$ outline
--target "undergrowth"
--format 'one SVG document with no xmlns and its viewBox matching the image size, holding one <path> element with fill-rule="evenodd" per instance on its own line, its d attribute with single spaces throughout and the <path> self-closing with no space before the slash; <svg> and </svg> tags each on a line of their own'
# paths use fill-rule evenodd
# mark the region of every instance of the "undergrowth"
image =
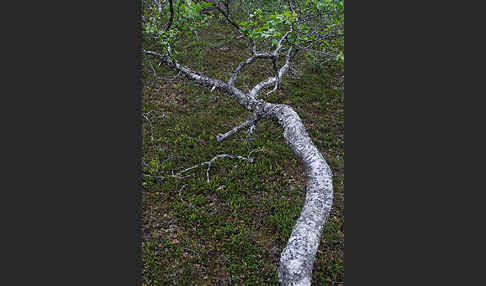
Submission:
<svg viewBox="0 0 486 286">
<path fill-rule="evenodd" d="M 243 130 L 221 143 L 217 142 L 215 137 L 248 119 L 251 115 L 228 96 L 216 90 L 212 92 L 195 84 L 159 65 L 157 61 L 146 57 L 143 62 L 143 169 L 142 192 L 143 243 L 142 248 L 143 270 L 142 285 L 278 285 L 277 272 L 280 254 L 285 246 L 305 200 L 305 174 L 303 168 L 284 142 L 281 128 L 274 122 L 263 120 L 257 124 L 254 134 L 249 138 Z M 335 198 L 331 213 L 323 233 L 313 270 L 313 285 L 344 285 L 344 92 L 341 88 L 344 69 L 341 65 L 328 65 L 317 68 L 302 57 L 303 64 L 296 66 L 297 71 L 285 78 L 281 90 L 265 97 L 268 102 L 289 104 L 300 116 L 312 139 L 332 169 Z M 235 40 L 235 34 L 223 24 L 216 21 L 209 32 L 201 32 L 198 40 L 187 41 L 183 56 L 183 63 L 212 77 L 227 80 L 239 61 L 249 55 L 242 40 Z M 264 71 L 271 65 L 263 61 L 250 66 L 241 73 L 235 85 L 244 90 L 266 77 Z M 209 183 L 206 177 L 206 166 L 201 166 L 175 177 L 179 171 L 209 160 L 220 153 L 246 156 L 252 151 L 263 147 L 264 152 L 253 152 L 254 162 L 225 158 L 214 161 L 209 172 Z"/>
</svg>

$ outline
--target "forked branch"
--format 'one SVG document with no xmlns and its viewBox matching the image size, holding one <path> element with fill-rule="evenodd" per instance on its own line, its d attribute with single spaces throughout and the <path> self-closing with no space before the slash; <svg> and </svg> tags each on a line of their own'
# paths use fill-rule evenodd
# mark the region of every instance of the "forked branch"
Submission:
<svg viewBox="0 0 486 286">
<path fill-rule="evenodd" d="M 333 200 L 332 173 L 324 158 L 309 136 L 298 114 L 289 106 L 282 104 L 273 104 L 257 98 L 258 93 L 264 88 L 273 84 L 278 84 L 289 69 L 291 61 L 298 50 L 292 47 L 287 51 L 285 63 L 279 70 L 277 75 L 259 83 L 248 93 L 244 93 L 233 86 L 234 78 L 227 83 L 195 72 L 188 67 L 183 66 L 163 55 L 150 51 L 144 51 L 144 53 L 157 57 L 168 67 L 175 71 L 182 73 L 195 82 L 209 88 L 217 88 L 232 96 L 237 102 L 249 111 L 253 113 L 256 118 L 268 118 L 277 121 L 282 127 L 285 142 L 304 165 L 307 174 L 306 189 L 306 198 L 301 214 L 294 227 L 287 245 L 281 255 L 278 275 L 280 283 L 285 286 L 298 285 L 311 286 L 313 265 L 324 226 L 330 212 Z M 236 127 L 236 129 L 251 125 L 248 121 Z M 208 165 L 207 176 L 209 181 L 209 172 L 210 162 L 217 159 L 202 163 Z M 237 69 L 238 73 L 245 64 L 240 63 Z M 200 165 L 192 166 L 191 169 L 200 166 Z"/>
<path fill-rule="evenodd" d="M 277 62 L 279 57 L 279 54 L 282 48 L 282 42 L 287 39 L 288 35 L 293 32 L 292 26 L 291 29 L 284 34 L 278 42 L 275 49 L 271 52 L 256 52 L 256 46 L 253 40 L 251 41 L 252 55 L 251 57 L 245 60 L 241 61 L 237 67 L 234 71 L 228 83 L 231 86 L 233 86 L 236 79 L 241 71 L 246 65 L 250 65 L 258 59 L 271 59 L 273 63 L 275 73 L 276 73 L 275 77 L 279 77 L 277 66 Z M 276 83 L 275 88 L 276 91 L 278 85 Z"/>
</svg>

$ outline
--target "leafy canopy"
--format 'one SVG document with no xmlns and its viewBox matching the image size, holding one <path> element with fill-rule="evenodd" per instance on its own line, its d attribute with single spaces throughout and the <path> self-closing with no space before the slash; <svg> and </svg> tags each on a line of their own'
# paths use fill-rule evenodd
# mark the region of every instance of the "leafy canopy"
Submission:
<svg viewBox="0 0 486 286">
<path fill-rule="evenodd" d="M 228 18 L 236 24 L 243 35 L 259 44 L 259 47 L 265 47 L 270 48 L 277 45 L 282 36 L 292 28 L 292 32 L 282 44 L 288 47 L 293 46 L 312 54 L 317 58 L 325 58 L 344 62 L 344 0 L 264 1 L 231 1 L 227 12 L 222 2 L 212 1 L 182 0 L 173 0 L 171 10 L 170 0 L 162 2 L 155 1 L 145 6 L 144 11 L 145 22 L 143 32 L 145 41 L 149 41 L 158 48 L 173 55 L 177 55 L 177 46 L 181 39 L 197 37 L 197 32 L 203 28 L 209 27 L 212 18 L 217 17 L 224 21 L 225 17 L 224 13 L 229 12 Z"/>
</svg>

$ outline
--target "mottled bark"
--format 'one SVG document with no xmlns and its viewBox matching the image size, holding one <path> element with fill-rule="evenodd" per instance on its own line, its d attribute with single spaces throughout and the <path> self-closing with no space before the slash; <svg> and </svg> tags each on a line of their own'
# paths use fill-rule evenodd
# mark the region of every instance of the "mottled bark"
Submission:
<svg viewBox="0 0 486 286">
<path fill-rule="evenodd" d="M 282 47 L 282 43 L 288 36 L 293 30 L 291 30 L 285 33 L 279 41 L 274 51 L 270 53 L 268 52 L 257 52 L 256 47 L 254 41 L 251 41 L 250 44 L 252 52 L 252 56 L 249 58 L 241 62 L 237 67 L 233 73 L 228 83 L 228 84 L 232 86 L 240 72 L 246 65 L 252 64 L 255 60 L 260 59 L 272 59 L 273 64 L 276 75 L 278 74 L 278 70 L 276 66 L 276 63 L 278 59 L 280 51 Z"/>
<path fill-rule="evenodd" d="M 306 200 L 301 214 L 294 227 L 290 238 L 286 246 L 281 255 L 278 274 L 279 280 L 282 285 L 311 285 L 313 264 L 320 241 L 323 227 L 329 215 L 333 200 L 332 174 L 330 169 L 320 152 L 314 144 L 307 133 L 297 113 L 291 108 L 287 106 L 279 106 L 272 114 L 278 121 L 284 130 L 284 138 L 286 142 L 292 150 L 301 160 L 306 168 L 307 180 Z"/>
<path fill-rule="evenodd" d="M 306 182 L 307 186 L 305 202 L 301 214 L 294 227 L 287 245 L 281 255 L 278 276 L 281 284 L 286 286 L 311 285 L 313 265 L 320 241 L 323 228 L 330 212 L 333 200 L 332 174 L 330 169 L 322 155 L 310 138 L 298 114 L 289 106 L 281 104 L 272 104 L 256 97 L 265 88 L 279 83 L 289 68 L 290 61 L 297 52 L 290 47 L 286 55 L 286 62 L 280 69 L 277 75 L 259 83 L 248 93 L 244 93 L 233 85 L 237 75 L 243 66 L 252 62 L 257 58 L 253 51 L 253 57 L 239 64 L 228 83 L 207 77 L 193 71 L 189 68 L 170 60 L 170 58 L 154 52 L 146 51 L 144 52 L 159 57 L 165 65 L 177 71 L 182 73 L 190 79 L 204 86 L 211 88 L 217 88 L 229 94 L 241 105 L 253 114 L 254 118 L 265 118 L 272 119 L 279 123 L 282 127 L 285 142 L 305 166 L 307 177 Z M 250 125 L 250 120 L 235 128 L 236 129 Z"/>
</svg>

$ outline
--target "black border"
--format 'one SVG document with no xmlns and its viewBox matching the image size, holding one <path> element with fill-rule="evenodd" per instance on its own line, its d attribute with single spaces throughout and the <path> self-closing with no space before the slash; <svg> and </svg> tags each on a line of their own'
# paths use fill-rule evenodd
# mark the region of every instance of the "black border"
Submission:
<svg viewBox="0 0 486 286">
<path fill-rule="evenodd" d="M 134 4 L 126 1 L 81 1 L 63 7 L 44 2 L 5 11 L 19 16 L 6 26 L 11 34 L 17 36 L 5 46 L 14 48 L 6 55 L 15 60 L 9 71 L 19 76 L 19 82 L 3 93 L 2 99 L 14 101 L 2 104 L 3 112 L 14 111 L 4 119 L 12 132 L 4 136 L 10 158 L 3 158 L 9 172 L 2 177 L 9 185 L 1 188 L 4 192 L 3 206 L 12 208 L 4 216 L 10 222 L 5 227 L 7 251 L 1 255 L 19 272 L 11 276 L 15 284 L 27 277 L 34 281 L 30 284 L 131 285 L 140 285 L 141 273 L 140 215 L 141 211 L 140 175 L 141 137 L 141 61 L 140 0 Z M 458 263 L 471 264 L 469 260 L 446 257 L 436 249 L 432 253 L 429 248 L 446 239 L 450 242 L 446 247 L 470 244 L 451 241 L 448 230 L 463 223 L 441 215 L 456 215 L 458 184 L 454 185 L 450 202 L 439 202 L 450 188 L 452 178 L 458 165 L 448 161 L 460 147 L 443 149 L 431 159 L 428 152 L 448 143 L 450 133 L 431 142 L 436 126 L 452 126 L 450 132 L 460 132 L 461 126 L 441 122 L 442 118 L 458 118 L 458 107 L 435 120 L 437 112 L 444 108 L 444 98 L 449 95 L 456 99 L 463 94 L 461 81 L 448 73 L 451 57 L 473 58 L 469 50 L 450 49 L 451 40 L 462 41 L 461 34 L 475 27 L 469 26 L 460 31 L 454 26 L 470 13 L 460 13 L 451 7 L 449 13 L 444 12 L 444 3 L 436 7 L 423 1 L 415 3 L 347 1 L 346 71 L 347 191 L 346 281 L 352 285 L 423 285 L 425 280 L 419 274 L 433 274 L 434 285 L 440 279 L 450 282 L 454 275 L 460 276 L 461 285 L 473 274 L 453 269 Z M 12 32 L 19 22 L 27 21 L 30 28 Z M 427 183 L 435 168 L 444 172 Z M 431 236 L 438 221 L 442 223 L 438 236 Z M 437 207 L 442 207 L 441 213 L 430 219 Z M 440 38 L 435 37 L 437 31 L 443 31 Z M 135 68 L 133 45 L 135 39 Z M 3 81 L 10 85 L 10 77 Z M 26 212 L 26 218 L 17 218 Z M 442 271 L 433 272 L 434 266 Z"/>
<path fill-rule="evenodd" d="M 14 283 L 0 283 L 4 285 L 26 284 L 69 285 L 141 285 L 141 239 L 140 226 L 141 198 L 140 188 L 141 180 L 141 54 L 140 0 L 132 1 L 84 1 L 66 4 L 41 2 L 4 10 L 17 17 L 8 28 L 11 32 L 15 21 L 27 22 L 28 32 L 25 28 L 11 33 L 16 35 L 14 48 L 18 54 L 7 53 L 14 61 L 11 72 L 19 75 L 19 82 L 13 85 L 14 89 L 1 94 L 15 102 L 1 104 L 3 111 L 14 111 L 5 121 L 16 133 L 3 136 L 13 143 L 7 150 L 13 157 L 7 165 L 12 174 L 2 177 L 11 180 L 12 185 L 1 189 L 19 198 L 2 198 L 3 206 L 12 206 L 5 217 L 12 222 L 3 233 L 10 233 L 11 241 L 6 243 L 12 254 L 2 253 L 11 269 L 4 272 L 11 275 Z M 24 282 L 28 278 L 32 283 Z"/>
<path fill-rule="evenodd" d="M 137 5 L 136 10 L 136 52 L 136 90 L 135 103 L 137 114 L 138 123 L 137 124 L 135 157 L 137 169 L 136 181 L 137 189 L 135 202 L 136 206 L 136 254 L 135 258 L 136 264 L 136 285 L 141 285 L 142 266 L 141 247 L 141 215 L 142 201 L 141 188 L 140 190 L 142 179 L 141 180 L 142 172 L 141 160 L 142 154 L 142 135 L 141 131 L 142 125 L 141 121 L 142 107 L 142 91 L 141 68 L 142 56 L 141 52 L 142 48 L 142 26 L 140 21 L 141 17 L 141 1 L 136 1 Z"/>
</svg>

